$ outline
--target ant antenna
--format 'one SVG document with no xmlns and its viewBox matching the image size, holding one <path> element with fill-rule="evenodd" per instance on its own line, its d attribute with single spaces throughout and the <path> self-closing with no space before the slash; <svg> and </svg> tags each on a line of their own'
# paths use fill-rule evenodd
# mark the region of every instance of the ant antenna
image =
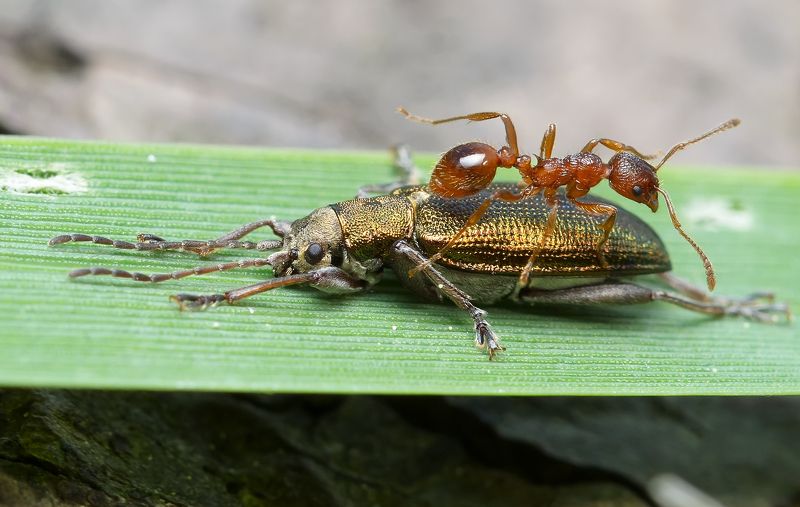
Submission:
<svg viewBox="0 0 800 507">
<path fill-rule="evenodd" d="M 656 172 L 672 155 L 688 146 L 703 140 L 715 134 L 735 127 L 739 125 L 741 121 L 737 118 L 734 118 L 723 123 L 717 127 L 693 139 L 675 145 L 659 163 L 654 168 Z"/>
<path fill-rule="evenodd" d="M 715 287 L 716 283 L 715 275 L 712 264 L 709 259 L 700 247 L 695 242 L 682 228 L 677 216 L 673 205 L 666 191 L 656 186 L 656 190 L 664 197 L 674 227 L 695 250 L 701 258 L 705 268 L 707 280 L 707 284 L 709 291 L 713 291 Z M 713 131 L 703 136 L 706 137 L 714 132 Z"/>
</svg>

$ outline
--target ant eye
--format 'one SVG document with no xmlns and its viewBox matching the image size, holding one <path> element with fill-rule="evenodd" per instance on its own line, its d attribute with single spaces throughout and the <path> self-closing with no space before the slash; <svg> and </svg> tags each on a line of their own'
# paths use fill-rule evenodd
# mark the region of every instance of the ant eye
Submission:
<svg viewBox="0 0 800 507">
<path fill-rule="evenodd" d="M 324 250 L 321 245 L 315 243 L 311 243 L 307 248 L 304 253 L 304 260 L 308 263 L 312 265 L 316 264 L 321 261 L 324 256 Z"/>
<path fill-rule="evenodd" d="M 639 185 L 636 185 L 632 187 L 632 192 L 634 196 L 639 197 L 643 194 L 643 190 L 642 189 Z"/>
</svg>

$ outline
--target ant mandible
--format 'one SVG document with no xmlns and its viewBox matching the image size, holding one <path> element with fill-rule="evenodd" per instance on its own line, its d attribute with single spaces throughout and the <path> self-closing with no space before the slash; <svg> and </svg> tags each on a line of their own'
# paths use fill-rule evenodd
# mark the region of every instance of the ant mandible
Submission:
<svg viewBox="0 0 800 507">
<path fill-rule="evenodd" d="M 428 187 L 433 194 L 448 198 L 460 198 L 473 195 L 488 187 L 494 178 L 498 167 L 518 169 L 522 179 L 519 193 L 500 189 L 484 201 L 443 248 L 429 259 L 428 263 L 433 263 L 455 244 L 468 228 L 478 222 L 494 200 L 516 201 L 542 193 L 551 209 L 539 244 L 532 254 L 520 275 L 519 286 L 526 287 L 532 269 L 540 252 L 555 229 L 558 188 L 565 186 L 565 196 L 574 205 L 591 214 L 607 217 L 601 225 L 603 235 L 596 246 L 596 253 L 602 266 L 608 266 L 602 249 L 615 225 L 617 209 L 611 205 L 600 203 L 586 203 L 578 200 L 604 179 L 608 179 L 610 187 L 624 197 L 646 205 L 655 213 L 659 207 L 658 193 L 664 197 L 674 227 L 696 251 L 704 264 L 709 291 L 713 290 L 716 283 L 713 267 L 705 253 L 683 229 L 667 192 L 660 187 L 656 173 L 675 153 L 710 136 L 739 125 L 740 119 L 732 119 L 697 137 L 673 146 L 655 167 L 645 160 L 655 159 L 656 155 L 644 155 L 633 147 L 611 139 L 597 138 L 590 140 L 579 153 L 560 158 L 551 156 L 556 134 L 556 124 L 550 124 L 544 134 L 535 166 L 530 155 L 520 154 L 514 125 L 508 115 L 496 112 L 482 112 L 436 120 L 413 115 L 400 106 L 398 111 L 409 119 L 434 125 L 460 120 L 483 121 L 498 118 L 504 123 L 507 144 L 498 149 L 484 143 L 472 142 L 459 145 L 446 152 L 435 166 Z M 600 144 L 616 153 L 606 164 L 593 151 Z M 411 277 L 420 270 L 418 266 L 410 272 Z"/>
</svg>

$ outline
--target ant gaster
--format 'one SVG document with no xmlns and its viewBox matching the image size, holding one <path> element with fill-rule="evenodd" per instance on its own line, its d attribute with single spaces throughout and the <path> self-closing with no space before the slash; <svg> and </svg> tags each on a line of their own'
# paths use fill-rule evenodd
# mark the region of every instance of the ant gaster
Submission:
<svg viewBox="0 0 800 507">
<path fill-rule="evenodd" d="M 703 261 L 709 290 L 713 290 L 716 282 L 712 264 L 704 252 L 682 228 L 667 192 L 659 186 L 657 171 L 677 152 L 712 135 L 737 126 L 741 120 L 732 119 L 693 139 L 677 144 L 654 166 L 645 160 L 655 159 L 655 155 L 644 155 L 633 147 L 611 139 L 597 138 L 590 140 L 579 153 L 560 158 L 551 156 L 556 134 L 556 124 L 550 124 L 544 134 L 535 164 L 530 156 L 519 152 L 516 131 L 508 115 L 496 112 L 482 112 L 436 120 L 413 115 L 402 107 L 397 110 L 409 119 L 434 125 L 460 120 L 483 121 L 498 118 L 504 123 L 507 144 L 498 149 L 484 143 L 472 142 L 459 145 L 446 152 L 435 166 L 428 187 L 433 193 L 445 198 L 460 198 L 473 195 L 488 187 L 495 177 L 497 168 L 517 168 L 522 178 L 519 192 L 504 190 L 497 191 L 484 201 L 469 218 L 461 230 L 438 252 L 429 259 L 430 264 L 442 257 L 443 253 L 454 245 L 467 229 L 478 222 L 494 200 L 515 201 L 542 193 L 551 209 L 538 247 L 532 253 L 520 276 L 519 286 L 526 286 L 532 269 L 540 252 L 555 229 L 558 189 L 564 185 L 566 199 L 588 213 L 607 217 L 601 225 L 602 236 L 596 247 L 597 256 L 603 266 L 608 266 L 602 251 L 616 220 L 617 209 L 611 205 L 599 203 L 586 203 L 578 200 L 604 179 L 608 179 L 610 187 L 623 197 L 647 205 L 654 213 L 659 207 L 658 193 L 664 197 L 674 227 L 696 251 Z M 616 153 L 606 164 L 593 151 L 600 144 Z M 419 271 L 418 267 L 410 272 L 411 277 Z"/>
</svg>

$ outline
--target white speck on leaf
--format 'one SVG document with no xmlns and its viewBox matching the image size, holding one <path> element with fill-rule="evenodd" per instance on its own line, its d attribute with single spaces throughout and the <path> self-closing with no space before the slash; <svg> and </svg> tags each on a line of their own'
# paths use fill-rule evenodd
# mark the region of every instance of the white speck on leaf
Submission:
<svg viewBox="0 0 800 507">
<path fill-rule="evenodd" d="M 707 198 L 703 199 L 695 198 L 684 207 L 683 214 L 686 222 L 694 227 L 709 230 L 727 230 L 746 231 L 752 229 L 755 221 L 753 213 L 749 210 L 741 208 L 729 200 L 718 198 Z"/>
<path fill-rule="evenodd" d="M 88 182 L 84 177 L 77 173 L 69 172 L 67 164 L 61 163 L 51 163 L 49 164 L 37 164 L 25 167 L 13 168 L 0 168 L 0 190 L 14 193 L 27 194 L 70 194 L 87 192 Z"/>
<path fill-rule="evenodd" d="M 153 154 L 149 154 L 147 158 L 147 161 L 151 163 L 153 163 L 157 161 L 157 157 Z"/>
</svg>

